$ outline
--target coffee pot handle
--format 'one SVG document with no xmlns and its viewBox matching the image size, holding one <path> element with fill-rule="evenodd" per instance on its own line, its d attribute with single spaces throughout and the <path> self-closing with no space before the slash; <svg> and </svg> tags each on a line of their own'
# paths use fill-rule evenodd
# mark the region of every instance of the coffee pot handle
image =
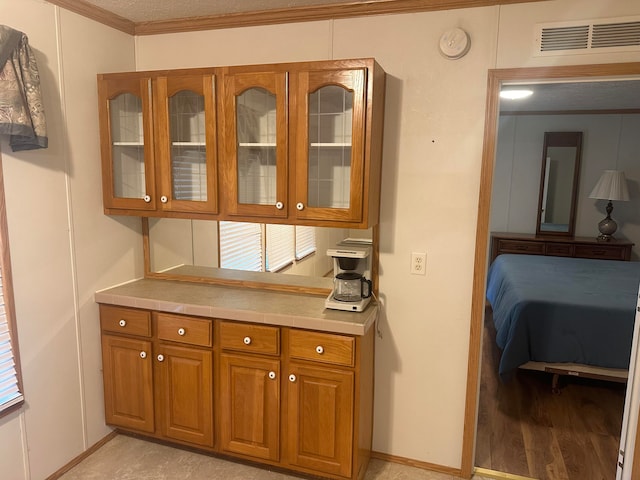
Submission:
<svg viewBox="0 0 640 480">
<path fill-rule="evenodd" d="M 361 297 L 364 298 L 368 298 L 371 296 L 372 292 L 372 281 L 362 277 L 361 288 Z M 365 290 L 365 285 L 367 285 L 367 287 Z"/>
</svg>

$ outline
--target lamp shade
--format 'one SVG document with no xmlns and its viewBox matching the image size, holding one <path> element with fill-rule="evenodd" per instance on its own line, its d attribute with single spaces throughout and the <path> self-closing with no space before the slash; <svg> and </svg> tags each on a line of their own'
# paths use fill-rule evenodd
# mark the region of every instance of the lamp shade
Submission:
<svg viewBox="0 0 640 480">
<path fill-rule="evenodd" d="M 629 201 L 629 195 L 627 187 L 627 182 L 623 171 L 609 170 L 605 170 L 590 194 L 588 198 L 621 201 Z"/>
</svg>

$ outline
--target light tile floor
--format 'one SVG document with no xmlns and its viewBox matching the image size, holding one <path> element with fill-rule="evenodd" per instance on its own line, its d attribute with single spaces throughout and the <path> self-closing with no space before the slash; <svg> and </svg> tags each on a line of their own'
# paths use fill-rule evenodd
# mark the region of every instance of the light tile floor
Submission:
<svg viewBox="0 0 640 480">
<path fill-rule="evenodd" d="M 224 460 L 123 435 L 118 435 L 80 463 L 59 478 L 59 480 L 279 480 L 296 480 L 301 478 Z M 372 459 L 364 480 L 454 480 L 456 477 L 399 464 Z M 489 480 L 482 477 L 474 476 L 472 480 Z"/>
</svg>

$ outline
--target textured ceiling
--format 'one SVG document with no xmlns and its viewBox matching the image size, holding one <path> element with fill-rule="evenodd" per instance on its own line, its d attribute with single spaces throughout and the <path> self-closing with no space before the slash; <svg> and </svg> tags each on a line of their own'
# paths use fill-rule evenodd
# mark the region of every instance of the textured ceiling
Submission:
<svg viewBox="0 0 640 480">
<path fill-rule="evenodd" d="M 173 0 L 85 0 L 86 2 L 137 23 L 142 22 L 169 20 L 184 18 L 251 12 L 307 6 L 328 5 L 346 3 L 358 3 L 371 2 L 371 0 L 183 0 L 179 1 Z"/>
</svg>

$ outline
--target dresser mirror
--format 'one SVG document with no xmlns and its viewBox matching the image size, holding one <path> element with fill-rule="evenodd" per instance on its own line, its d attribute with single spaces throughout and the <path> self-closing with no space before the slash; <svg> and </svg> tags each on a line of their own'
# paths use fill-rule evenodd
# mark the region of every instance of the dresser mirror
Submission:
<svg viewBox="0 0 640 480">
<path fill-rule="evenodd" d="M 545 132 L 544 137 L 537 226 L 536 234 L 543 235 L 552 235 L 573 236 L 574 234 L 581 154 L 582 132 Z"/>
<path fill-rule="evenodd" d="M 277 225 L 168 218 L 142 218 L 145 244 L 145 273 L 150 277 L 220 283 L 243 281 L 248 279 L 253 283 L 273 283 L 278 285 L 322 290 L 332 288 L 333 260 L 325 254 L 327 250 L 346 238 L 351 238 L 366 241 L 372 238 L 372 229 L 364 230 L 317 227 L 294 227 L 290 225 Z M 276 245 L 272 250 L 269 245 Z"/>
</svg>

